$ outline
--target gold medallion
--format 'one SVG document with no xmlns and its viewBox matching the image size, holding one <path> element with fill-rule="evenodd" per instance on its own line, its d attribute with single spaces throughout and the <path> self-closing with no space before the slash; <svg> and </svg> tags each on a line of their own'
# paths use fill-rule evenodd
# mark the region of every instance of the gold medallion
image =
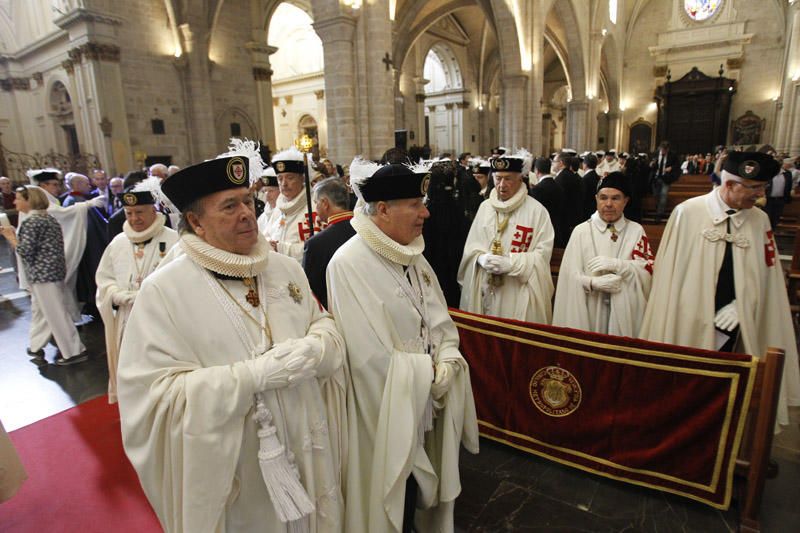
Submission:
<svg viewBox="0 0 800 533">
<path fill-rule="evenodd" d="M 289 294 L 289 296 L 293 299 L 295 303 L 300 304 L 302 303 L 303 297 L 301 290 L 299 286 L 293 282 L 289 282 L 287 287 Z"/>
<path fill-rule="evenodd" d="M 228 163 L 226 167 L 226 173 L 230 182 L 236 185 L 243 185 L 247 177 L 247 164 L 242 157 L 233 157 Z"/>
<path fill-rule="evenodd" d="M 581 388 L 577 380 L 569 371 L 557 366 L 548 366 L 540 369 L 532 376 L 529 386 L 529 393 L 532 401 L 538 410 L 551 417 L 562 417 L 567 416 L 577 410 L 581 402 L 582 396 Z"/>
<path fill-rule="evenodd" d="M 431 279 L 429 274 L 427 271 L 423 271 L 422 274 L 422 276 L 423 280 L 428 287 L 432 286 L 431 285 Z"/>
</svg>

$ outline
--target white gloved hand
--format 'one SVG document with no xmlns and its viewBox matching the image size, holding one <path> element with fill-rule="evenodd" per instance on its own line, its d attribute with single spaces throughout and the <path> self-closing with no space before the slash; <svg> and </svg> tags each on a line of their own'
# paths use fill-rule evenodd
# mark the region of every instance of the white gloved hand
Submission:
<svg viewBox="0 0 800 533">
<path fill-rule="evenodd" d="M 736 307 L 736 299 L 719 309 L 714 318 L 714 323 L 716 327 L 724 331 L 732 331 L 739 325 L 738 314 Z"/>
<path fill-rule="evenodd" d="M 490 269 L 488 261 L 491 256 L 492 258 L 491 254 L 483 254 L 478 257 L 477 261 L 480 267 L 484 269 L 485 270 L 489 271 Z"/>
<path fill-rule="evenodd" d="M 616 274 L 605 274 L 605 275 L 592 278 L 591 281 L 591 286 L 593 290 L 609 293 L 617 293 L 621 291 L 622 285 L 622 277 Z"/>
<path fill-rule="evenodd" d="M 321 341 L 314 337 L 304 337 L 294 341 L 291 350 L 286 356 L 287 358 L 301 357 L 305 359 L 304 370 L 313 371 L 316 375 L 316 370 L 322 360 L 323 352 L 323 346 Z M 290 378 L 290 384 L 297 383 L 311 376 L 299 375 L 299 376 Z"/>
<path fill-rule="evenodd" d="M 603 256 L 598 256 L 591 259 L 587 263 L 587 268 L 591 273 L 606 272 L 619 273 L 623 268 L 623 261 L 619 259 Z"/>
<path fill-rule="evenodd" d="M 279 344 L 269 350 L 258 358 L 241 362 L 248 367 L 254 378 L 257 391 L 270 390 L 284 388 L 315 376 L 314 359 L 308 357 L 307 353 L 310 349 L 309 345 L 296 340 L 291 340 Z"/>
<path fill-rule="evenodd" d="M 136 296 L 137 291 L 125 290 L 115 292 L 112 296 L 112 303 L 118 306 L 132 304 Z"/>
<path fill-rule="evenodd" d="M 98 196 L 90 199 L 86 201 L 87 205 L 94 208 L 100 208 L 105 206 L 105 202 L 106 198 L 103 194 Z"/>
<path fill-rule="evenodd" d="M 487 261 L 488 266 L 487 270 L 493 274 L 502 275 L 507 274 L 512 268 L 512 263 L 510 257 L 497 255 L 490 255 Z"/>
<path fill-rule="evenodd" d="M 455 376 L 460 369 L 460 368 L 455 362 L 443 361 L 445 362 L 440 362 L 435 365 L 435 377 L 431 387 L 431 394 L 434 400 L 440 400 L 448 391 Z"/>
</svg>

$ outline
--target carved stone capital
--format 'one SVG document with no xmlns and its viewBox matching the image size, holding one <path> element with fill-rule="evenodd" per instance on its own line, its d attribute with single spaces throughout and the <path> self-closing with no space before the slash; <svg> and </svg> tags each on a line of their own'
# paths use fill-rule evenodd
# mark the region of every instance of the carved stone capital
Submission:
<svg viewBox="0 0 800 533">
<path fill-rule="evenodd" d="M 119 62 L 120 58 L 120 47 L 112 44 L 105 44 L 93 42 L 89 42 L 71 49 L 68 52 L 68 58 L 77 64 L 84 59 L 98 61 Z"/>
<path fill-rule="evenodd" d="M 73 60 L 69 59 L 62 61 L 61 66 L 67 73 L 69 75 L 75 74 L 74 73 L 74 64 Z"/>
<path fill-rule="evenodd" d="M 315 90 L 314 93 L 317 100 L 321 100 L 324 98 L 325 92 L 324 90 Z"/>
<path fill-rule="evenodd" d="M 469 103 L 467 102 L 460 102 L 456 103 L 457 108 L 462 109 L 466 109 L 469 107 Z"/>
<path fill-rule="evenodd" d="M 455 104 L 453 103 L 445 103 L 444 105 L 445 109 L 449 110 L 453 109 L 453 108 Z"/>
<path fill-rule="evenodd" d="M 426 95 L 424 94 L 416 94 L 415 97 L 415 101 L 418 103 L 422 103 L 425 101 L 426 97 Z"/>
<path fill-rule="evenodd" d="M 0 79 L 0 88 L 5 92 L 25 90 L 30 90 L 30 78 L 14 77 L 10 77 L 12 78 Z"/>
<path fill-rule="evenodd" d="M 653 68 L 653 76 L 658 78 L 661 77 L 665 77 L 667 73 L 667 65 L 655 65 Z"/>
<path fill-rule="evenodd" d="M 737 57 L 735 58 L 728 58 L 726 62 L 727 68 L 729 70 L 737 70 L 742 68 L 743 62 L 743 57 Z"/>
<path fill-rule="evenodd" d="M 252 70 L 254 80 L 259 81 L 267 81 L 267 82 L 271 81 L 271 76 L 273 75 L 273 71 L 271 69 L 260 67 L 254 67 Z"/>
<path fill-rule="evenodd" d="M 32 79 L 36 82 L 39 87 L 43 84 L 43 73 L 41 72 L 36 72 L 32 74 Z"/>
</svg>

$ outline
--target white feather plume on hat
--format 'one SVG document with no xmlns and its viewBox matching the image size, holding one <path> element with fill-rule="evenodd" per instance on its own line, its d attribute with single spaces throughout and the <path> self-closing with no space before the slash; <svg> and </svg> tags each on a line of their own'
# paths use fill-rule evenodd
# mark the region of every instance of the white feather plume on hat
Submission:
<svg viewBox="0 0 800 533">
<path fill-rule="evenodd" d="M 429 172 L 434 164 L 440 162 L 447 161 L 451 161 L 447 158 L 443 159 L 437 158 L 430 160 L 421 160 L 417 163 L 409 163 L 403 164 L 408 168 L 415 174 L 425 174 Z"/>
<path fill-rule="evenodd" d="M 231 137 L 229 143 L 228 148 L 228 152 L 218 155 L 216 159 L 227 157 L 240 156 L 248 159 L 249 163 L 249 184 L 251 185 L 261 177 L 265 166 L 259 152 L 260 144 L 256 141 Z"/>
<path fill-rule="evenodd" d="M 527 149 L 523 148 L 518 148 L 512 155 L 506 154 L 500 157 L 507 158 L 512 158 L 523 159 L 522 168 L 521 172 L 523 176 L 527 176 L 530 171 L 532 167 L 533 161 L 533 156 Z"/>
<path fill-rule="evenodd" d="M 350 185 L 360 201 L 363 201 L 363 197 L 360 188 L 365 182 L 369 178 L 379 169 L 383 166 L 370 160 L 363 159 L 361 156 L 356 156 L 351 163 L 349 167 L 350 175 Z"/>
<path fill-rule="evenodd" d="M 302 152 L 296 147 L 292 146 L 273 155 L 272 160 L 273 163 L 279 161 L 304 161 L 304 156 Z"/>
<path fill-rule="evenodd" d="M 150 192 L 157 204 L 159 203 L 165 206 L 173 212 L 177 213 L 179 211 L 169 199 L 161 190 L 161 180 L 156 176 L 149 176 L 149 177 L 135 184 L 132 190 L 134 192 Z"/>
<path fill-rule="evenodd" d="M 29 169 L 26 171 L 26 175 L 29 179 L 30 183 L 34 185 L 36 184 L 34 177 L 39 174 L 45 172 L 58 174 L 60 176 L 64 176 L 61 170 L 55 168 L 47 167 L 49 168 L 33 169 Z"/>
</svg>

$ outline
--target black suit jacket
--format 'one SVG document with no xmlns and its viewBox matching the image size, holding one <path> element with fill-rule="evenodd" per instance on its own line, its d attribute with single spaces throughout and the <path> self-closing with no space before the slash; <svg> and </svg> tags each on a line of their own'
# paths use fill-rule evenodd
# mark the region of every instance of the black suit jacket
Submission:
<svg viewBox="0 0 800 533">
<path fill-rule="evenodd" d="M 563 214 L 563 207 L 565 203 L 565 197 L 564 192 L 560 185 L 553 179 L 549 178 L 542 180 L 530 190 L 529 195 L 544 205 L 547 210 L 555 232 L 555 246 L 563 249 L 569 236 L 565 234 L 565 224 Z"/>
<path fill-rule="evenodd" d="M 659 178 L 659 152 L 655 153 L 651 161 L 651 167 L 652 171 L 651 176 L 651 180 L 660 179 L 665 183 L 670 184 L 678 180 L 681 174 L 680 163 L 676 154 L 669 150 L 666 155 L 666 160 L 664 164 L 664 169 L 671 167 L 671 172 L 665 172 L 663 176 Z"/>
<path fill-rule="evenodd" d="M 783 199 L 785 203 L 791 203 L 792 179 L 792 175 L 790 171 L 786 170 L 782 170 L 779 174 L 770 179 L 767 195 L 768 199 L 770 198 L 770 192 L 773 186 L 774 180 L 778 178 L 778 176 L 783 175 L 785 182 L 784 190 L 783 195 Z"/>
<path fill-rule="evenodd" d="M 582 218 L 585 222 L 596 210 L 596 191 L 599 178 L 594 169 L 587 171 L 582 178 L 583 196 L 582 209 L 583 207 L 583 216 Z"/>
<path fill-rule="evenodd" d="M 583 186 L 582 180 L 580 176 L 568 169 L 562 169 L 555 178 L 556 183 L 561 186 L 564 193 L 564 215 L 565 229 L 567 236 L 571 235 L 573 228 L 585 220 L 583 204 L 584 199 Z"/>
<path fill-rule="evenodd" d="M 308 278 L 311 289 L 321 304 L 327 309 L 328 305 L 327 298 L 326 269 L 335 252 L 356 233 L 349 220 L 343 220 L 326 228 L 309 239 L 305 242 L 302 266 Z"/>
</svg>

